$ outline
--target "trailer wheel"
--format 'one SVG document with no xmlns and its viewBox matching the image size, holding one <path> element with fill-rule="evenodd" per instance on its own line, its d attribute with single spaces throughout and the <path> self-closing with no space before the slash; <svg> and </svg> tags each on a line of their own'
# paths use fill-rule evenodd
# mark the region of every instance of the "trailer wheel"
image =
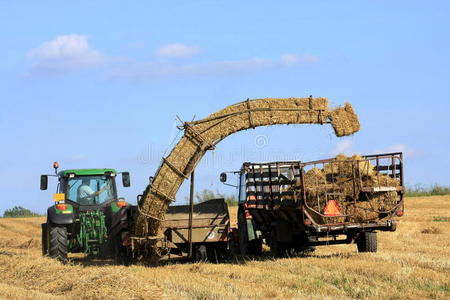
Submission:
<svg viewBox="0 0 450 300">
<path fill-rule="evenodd" d="M 288 245 L 287 243 L 280 242 L 279 243 L 277 234 L 276 229 L 271 230 L 270 239 L 270 250 L 272 255 L 276 258 L 283 258 L 289 256 L 289 254 L 293 254 L 292 253 L 293 248 Z"/>
<path fill-rule="evenodd" d="M 206 246 L 202 245 L 195 248 L 195 261 L 199 263 L 203 263 L 208 261 L 208 252 Z"/>
<path fill-rule="evenodd" d="M 64 263 L 68 261 L 68 245 L 67 228 L 63 226 L 47 226 L 49 233 L 48 237 L 49 239 L 48 244 L 49 246 L 48 253 L 50 257 L 58 260 Z"/>
<path fill-rule="evenodd" d="M 375 232 L 361 232 L 357 238 L 357 243 L 358 251 L 361 253 L 376 253 L 378 249 L 377 237 L 377 233 Z"/>
<path fill-rule="evenodd" d="M 132 259 L 127 247 L 123 246 L 122 243 L 121 239 L 117 236 L 113 239 L 114 247 L 114 260 L 116 264 L 120 265 L 129 266 L 131 263 Z"/>
<path fill-rule="evenodd" d="M 257 240 L 249 241 L 247 226 L 247 221 L 244 210 L 240 208 L 238 212 L 238 222 L 239 244 L 239 249 L 240 254 L 245 255 L 258 255 L 258 256 L 262 254 L 262 240 L 258 239 Z"/>
</svg>

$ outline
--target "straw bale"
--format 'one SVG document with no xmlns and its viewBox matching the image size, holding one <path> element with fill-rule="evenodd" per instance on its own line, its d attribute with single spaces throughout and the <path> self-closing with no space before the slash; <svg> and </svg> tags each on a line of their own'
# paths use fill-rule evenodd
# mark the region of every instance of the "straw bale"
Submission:
<svg viewBox="0 0 450 300">
<path fill-rule="evenodd" d="M 360 130 L 360 124 L 357 116 L 353 108 L 350 103 L 345 103 L 345 107 L 340 107 L 331 112 L 329 116 L 334 129 L 336 134 L 336 136 L 340 137 L 348 135 L 352 132 L 356 132 Z"/>
<path fill-rule="evenodd" d="M 369 161 L 358 155 L 353 155 L 351 158 L 341 154 L 337 156 L 333 162 L 324 165 L 323 169 L 313 168 L 305 174 L 305 186 L 307 193 L 306 201 L 309 206 L 319 212 L 323 210 L 327 202 L 326 195 L 329 192 L 334 192 L 341 193 L 342 196 L 335 198 L 342 210 L 342 214 L 351 216 L 346 221 L 353 222 L 367 222 L 380 219 L 380 212 L 392 211 L 396 206 L 399 199 L 397 192 L 361 193 L 360 186 L 353 181 L 354 176 L 359 179 L 359 171 L 362 179 L 362 187 L 396 187 L 400 185 L 399 181 L 385 174 L 378 173 L 373 169 L 375 168 Z M 316 214 L 315 220 L 320 223 L 335 223 L 343 220 L 339 218 L 322 218 Z M 353 168 L 355 168 L 355 174 L 353 174 Z"/>
<path fill-rule="evenodd" d="M 394 179 L 387 175 L 383 174 L 379 174 L 371 177 L 369 180 L 365 181 L 365 184 L 370 187 L 377 187 L 375 186 L 384 187 L 397 187 L 399 184 L 398 180 Z"/>
<path fill-rule="evenodd" d="M 381 192 L 377 193 L 365 194 L 366 199 L 360 199 L 365 201 L 358 202 L 356 205 L 352 204 L 347 207 L 348 214 L 351 214 L 350 221 L 355 222 L 362 222 L 375 221 L 380 220 L 380 212 L 385 212 L 390 211 L 397 206 L 398 196 L 397 192 Z"/>
<path fill-rule="evenodd" d="M 364 160 L 360 155 L 353 155 L 351 159 L 358 162 L 356 167 L 362 176 L 366 176 L 370 177 L 374 175 L 375 175 L 376 172 L 374 170 L 375 167 L 368 160 Z"/>
<path fill-rule="evenodd" d="M 185 124 L 185 133 L 176 146 L 166 159 L 171 164 L 163 163 L 155 175 L 152 187 L 147 189 L 143 196 L 139 216 L 134 228 L 137 235 L 151 235 L 155 236 L 159 234 L 160 220 L 164 219 L 165 213 L 171 201 L 175 196 L 185 177 L 189 176 L 205 153 L 215 145 L 228 136 L 236 132 L 260 126 L 291 124 L 332 124 L 338 136 L 351 135 L 359 130 L 359 121 L 350 104 L 346 104 L 345 107 L 329 110 L 327 98 L 294 98 L 280 99 L 269 98 L 263 99 L 249 100 L 232 105 L 217 112 L 204 119 Z"/>
<path fill-rule="evenodd" d="M 353 177 L 353 167 L 355 170 L 355 172 L 360 172 L 361 176 L 367 176 L 371 177 L 375 174 L 374 167 L 368 160 L 364 160 L 361 156 L 357 155 L 353 155 L 352 157 L 348 157 L 342 154 L 336 155 L 335 162 L 325 164 L 324 169 L 324 173 L 329 174 L 328 178 L 332 177 Z"/>
<path fill-rule="evenodd" d="M 325 174 L 323 170 L 318 168 L 313 168 L 304 174 L 304 185 L 308 187 L 313 186 L 317 184 L 324 184 L 326 183 Z"/>
</svg>

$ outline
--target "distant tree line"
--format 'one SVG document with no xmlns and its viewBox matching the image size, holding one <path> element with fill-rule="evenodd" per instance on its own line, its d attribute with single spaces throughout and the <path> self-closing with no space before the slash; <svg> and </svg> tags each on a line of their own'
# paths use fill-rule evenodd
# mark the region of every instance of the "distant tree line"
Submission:
<svg viewBox="0 0 450 300">
<path fill-rule="evenodd" d="M 196 193 L 194 202 L 198 204 L 209 200 L 223 198 L 228 205 L 229 206 L 237 206 L 238 202 L 236 196 L 233 195 L 220 193 L 219 191 L 215 191 L 208 189 L 204 189 L 201 191 Z M 185 197 L 186 201 L 189 202 L 189 197 Z"/>
<path fill-rule="evenodd" d="M 12 208 L 5 211 L 3 215 L 3 218 L 21 218 L 34 217 L 38 217 L 42 215 L 35 213 L 30 210 L 20 206 L 16 206 Z"/>
<path fill-rule="evenodd" d="M 411 187 L 407 187 L 406 192 L 406 196 L 409 197 L 418 197 L 446 195 L 450 195 L 450 187 L 443 186 L 436 184 L 430 186 L 426 186 L 422 184 L 416 184 L 415 186 Z"/>
</svg>

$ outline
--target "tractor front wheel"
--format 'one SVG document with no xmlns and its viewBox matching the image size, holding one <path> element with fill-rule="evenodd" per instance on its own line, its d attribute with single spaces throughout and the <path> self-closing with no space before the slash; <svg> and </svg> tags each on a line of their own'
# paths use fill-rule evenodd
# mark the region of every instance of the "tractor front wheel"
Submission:
<svg viewBox="0 0 450 300">
<path fill-rule="evenodd" d="M 48 228 L 46 223 L 42 224 L 41 223 L 42 234 L 41 238 L 42 244 L 42 254 L 43 256 L 47 256 L 48 254 Z"/>
<path fill-rule="evenodd" d="M 68 259 L 68 239 L 67 228 L 63 226 L 57 226 L 47 225 L 48 235 L 48 253 L 49 257 L 56 259 L 64 263 L 66 263 Z"/>
</svg>

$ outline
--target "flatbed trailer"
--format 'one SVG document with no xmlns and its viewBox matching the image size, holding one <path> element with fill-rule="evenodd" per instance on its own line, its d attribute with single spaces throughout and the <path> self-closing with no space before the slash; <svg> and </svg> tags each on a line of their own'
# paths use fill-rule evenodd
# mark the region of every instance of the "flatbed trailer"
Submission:
<svg viewBox="0 0 450 300">
<path fill-rule="evenodd" d="M 191 205 L 182 205 L 170 206 L 166 214 L 166 218 L 160 222 L 161 236 L 157 237 L 138 237 L 130 234 L 131 230 L 127 230 L 125 239 L 128 251 L 129 259 L 136 260 L 141 260 L 150 257 L 154 257 L 158 260 L 164 258 L 190 258 L 196 261 L 217 261 L 225 257 L 228 253 L 231 240 L 231 234 L 230 219 L 228 207 L 224 199 L 214 199 L 192 205 L 192 215 L 191 213 Z M 127 209 L 123 209 L 124 217 L 129 221 L 125 222 L 130 225 L 129 229 L 131 229 L 135 221 L 138 210 L 138 206 L 132 206 Z M 148 247 L 143 247 L 140 245 L 151 245 Z"/>
<path fill-rule="evenodd" d="M 225 256 L 227 253 L 229 246 L 231 228 L 230 227 L 230 220 L 228 206 L 223 199 L 214 199 L 197 204 L 193 206 L 192 228 L 189 223 L 190 205 L 174 206 L 170 206 L 166 215 L 166 219 L 162 222 L 161 227 L 165 237 L 170 243 L 170 251 L 171 255 L 185 256 L 191 254 L 196 261 L 215 261 Z"/>
</svg>

